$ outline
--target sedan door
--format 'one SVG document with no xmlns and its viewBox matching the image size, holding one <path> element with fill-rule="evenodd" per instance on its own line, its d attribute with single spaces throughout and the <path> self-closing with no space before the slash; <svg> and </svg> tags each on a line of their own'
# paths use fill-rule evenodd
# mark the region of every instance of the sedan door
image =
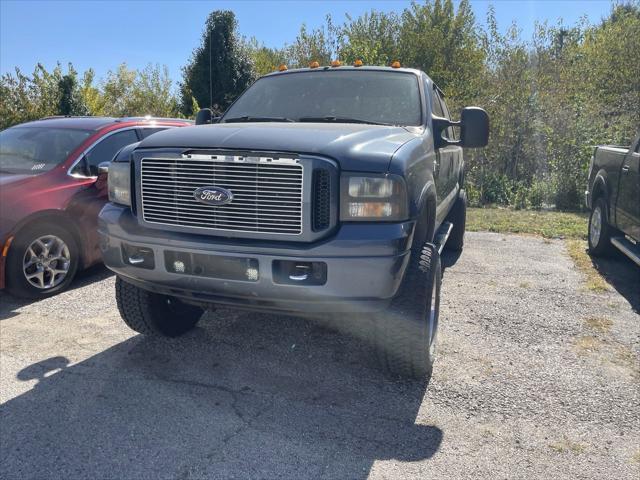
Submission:
<svg viewBox="0 0 640 480">
<path fill-rule="evenodd" d="M 89 175 L 97 177 L 96 181 L 89 187 L 76 194 L 68 209 L 81 227 L 84 241 L 84 247 L 87 264 L 94 263 L 100 259 L 100 253 L 98 245 L 97 224 L 98 214 L 107 201 L 107 192 L 106 177 L 98 176 L 98 166 L 104 162 L 110 162 L 119 150 L 125 146 L 140 141 L 136 128 L 127 128 L 108 133 L 92 146 L 85 156 L 85 160 Z"/>
</svg>

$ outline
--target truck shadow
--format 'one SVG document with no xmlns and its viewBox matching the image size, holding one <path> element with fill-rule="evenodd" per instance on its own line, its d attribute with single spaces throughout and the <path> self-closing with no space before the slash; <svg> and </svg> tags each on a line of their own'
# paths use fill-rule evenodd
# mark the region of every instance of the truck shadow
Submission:
<svg viewBox="0 0 640 480">
<path fill-rule="evenodd" d="M 81 362 L 72 365 L 63 355 L 32 364 L 18 373 L 18 380 L 35 382 L 33 388 L 1 405 L 2 478 L 155 478 L 228 477 L 245 478 L 367 478 L 375 460 L 393 459 L 410 462 L 428 459 L 439 449 L 443 434 L 440 428 L 415 422 L 426 391 L 426 383 L 402 382 L 384 376 L 375 366 L 370 348 L 355 338 L 325 329 L 305 319 L 260 314 L 219 311 L 220 320 L 209 313 L 198 328 L 181 338 L 170 341 L 135 336 Z"/>
<path fill-rule="evenodd" d="M 640 313 L 640 267 L 637 267 L 632 261 L 622 254 L 618 252 L 613 252 L 609 257 L 591 257 L 592 262 L 594 267 L 607 282 L 621 295 L 627 300 L 635 312 Z"/>
</svg>

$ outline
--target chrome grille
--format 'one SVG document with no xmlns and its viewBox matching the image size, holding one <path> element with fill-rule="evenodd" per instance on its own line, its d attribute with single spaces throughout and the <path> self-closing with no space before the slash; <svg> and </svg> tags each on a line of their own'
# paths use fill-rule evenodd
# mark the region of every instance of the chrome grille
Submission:
<svg viewBox="0 0 640 480">
<path fill-rule="evenodd" d="M 303 168 L 297 159 L 288 158 L 250 157 L 223 155 L 191 155 L 181 158 L 144 158 L 141 162 L 141 189 L 142 213 L 144 221 L 157 224 L 243 232 L 298 235 L 302 233 L 303 179 Z M 234 198 L 230 203 L 215 206 L 201 203 L 194 198 L 194 190 L 206 186 L 220 187 L 232 192 Z"/>
</svg>

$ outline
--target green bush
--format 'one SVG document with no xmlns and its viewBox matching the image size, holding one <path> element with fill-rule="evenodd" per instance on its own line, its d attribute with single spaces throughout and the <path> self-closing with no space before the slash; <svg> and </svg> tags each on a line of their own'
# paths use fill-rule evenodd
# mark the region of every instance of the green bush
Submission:
<svg viewBox="0 0 640 480">
<path fill-rule="evenodd" d="M 527 198 L 528 208 L 539 210 L 544 206 L 552 204 L 554 193 L 552 183 L 548 180 L 534 180 L 527 190 Z"/>
<path fill-rule="evenodd" d="M 467 180 L 465 183 L 465 188 L 467 195 L 468 205 L 472 207 L 481 207 L 483 204 L 481 200 L 481 192 L 476 185 L 472 182 Z"/>
<path fill-rule="evenodd" d="M 509 199 L 509 205 L 515 209 L 520 210 L 528 208 L 528 195 L 529 191 L 526 185 L 520 183 L 513 185 Z"/>
</svg>

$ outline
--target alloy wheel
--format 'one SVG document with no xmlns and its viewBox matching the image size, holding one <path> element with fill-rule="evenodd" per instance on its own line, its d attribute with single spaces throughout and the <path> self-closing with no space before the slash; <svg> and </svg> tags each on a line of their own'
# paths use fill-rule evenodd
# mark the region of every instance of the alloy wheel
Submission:
<svg viewBox="0 0 640 480">
<path fill-rule="evenodd" d="M 69 248 L 62 239 L 54 235 L 46 235 L 38 238 L 32 242 L 26 250 L 23 259 L 23 272 L 29 284 L 36 288 L 43 290 L 48 290 L 55 287 L 63 282 L 67 276 L 71 265 L 71 261 Z"/>
</svg>

